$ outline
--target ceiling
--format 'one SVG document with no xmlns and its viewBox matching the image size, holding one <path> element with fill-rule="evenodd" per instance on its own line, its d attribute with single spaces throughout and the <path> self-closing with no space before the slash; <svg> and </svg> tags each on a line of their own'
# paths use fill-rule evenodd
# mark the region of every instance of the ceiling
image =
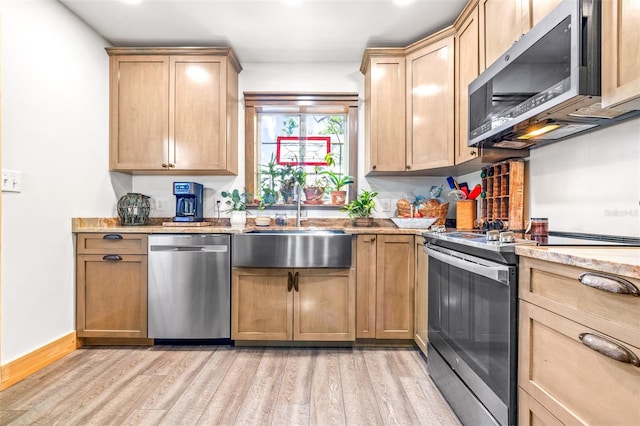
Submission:
<svg viewBox="0 0 640 426">
<path fill-rule="evenodd" d="M 360 62 L 365 47 L 395 47 L 407 45 L 452 24 L 467 0 L 416 0 L 404 6 L 397 5 L 393 0 L 140 0 L 134 5 L 131 0 L 58 0 L 114 46 L 227 46 L 233 48 L 241 62 Z"/>
</svg>

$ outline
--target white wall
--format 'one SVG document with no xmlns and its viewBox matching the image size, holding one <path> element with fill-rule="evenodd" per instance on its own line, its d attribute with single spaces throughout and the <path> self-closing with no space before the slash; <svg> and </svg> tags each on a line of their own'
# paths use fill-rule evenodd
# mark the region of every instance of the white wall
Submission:
<svg viewBox="0 0 640 426">
<path fill-rule="evenodd" d="M 548 217 L 550 230 L 640 237 L 640 117 L 593 132 L 532 150 L 529 163 L 529 217 Z"/>
<path fill-rule="evenodd" d="M 359 152 L 364 153 L 364 78 L 359 69 L 361 63 L 242 63 L 243 69 L 239 76 L 240 103 L 239 108 L 239 173 L 238 177 L 202 176 L 133 176 L 133 190 L 150 196 L 154 199 L 164 199 L 164 210 L 152 209 L 151 215 L 155 217 L 172 217 L 175 213 L 175 199 L 172 193 L 172 182 L 180 180 L 197 181 L 205 186 L 204 208 L 206 217 L 216 217 L 215 201 L 221 192 L 233 188 L 243 189 L 244 185 L 244 101 L 242 95 L 244 91 L 335 92 L 358 92 L 360 97 L 359 118 Z M 431 186 L 445 184 L 445 178 L 423 177 L 401 177 L 365 178 L 363 173 L 364 167 L 364 155 L 360 154 L 358 161 L 358 177 L 360 189 L 372 189 L 379 192 L 378 200 L 389 199 L 391 203 L 390 211 L 382 211 L 380 204 L 374 214 L 378 217 L 388 217 L 394 214 L 395 203 L 409 192 L 426 196 Z M 345 217 L 347 215 L 336 210 L 310 210 L 310 215 L 316 217 Z M 222 212 L 221 217 L 229 216 Z M 266 210 L 267 214 L 274 213 Z"/>
<path fill-rule="evenodd" d="M 104 50 L 107 43 L 54 0 L 24 1 L 2 1 L 0 7 L 2 22 L 2 137 L 3 167 L 22 171 L 22 193 L 2 193 L 2 322 L 0 363 L 5 364 L 75 330 L 74 252 L 71 225 L 71 217 L 107 217 L 115 215 L 115 204 L 118 196 L 131 187 L 129 176 L 108 173 L 108 57 Z"/>
</svg>

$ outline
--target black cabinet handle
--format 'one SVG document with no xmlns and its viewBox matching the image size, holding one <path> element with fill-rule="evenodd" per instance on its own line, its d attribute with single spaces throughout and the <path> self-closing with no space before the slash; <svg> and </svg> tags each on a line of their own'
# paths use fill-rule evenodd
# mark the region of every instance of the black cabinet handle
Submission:
<svg viewBox="0 0 640 426">
<path fill-rule="evenodd" d="M 121 240 L 123 239 L 122 235 L 116 234 L 107 234 L 103 236 L 104 241 L 105 240 Z"/>
<path fill-rule="evenodd" d="M 299 274 L 296 270 L 293 282 L 294 288 L 296 292 L 299 292 L 298 282 L 299 278 Z"/>
<path fill-rule="evenodd" d="M 103 260 L 110 261 L 121 261 L 122 259 L 122 257 L 118 255 L 105 255 L 104 257 L 103 255 Z"/>
<path fill-rule="evenodd" d="M 289 293 L 292 289 L 293 285 L 293 279 L 292 274 L 289 270 L 288 275 L 288 291 Z"/>
</svg>

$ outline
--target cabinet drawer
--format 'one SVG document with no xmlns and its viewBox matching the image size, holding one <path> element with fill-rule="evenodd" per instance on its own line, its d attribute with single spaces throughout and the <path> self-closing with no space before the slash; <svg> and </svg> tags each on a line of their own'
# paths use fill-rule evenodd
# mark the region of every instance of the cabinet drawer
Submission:
<svg viewBox="0 0 640 426">
<path fill-rule="evenodd" d="M 520 297 L 534 304 L 545 308 L 634 345 L 640 347 L 640 298 L 629 294 L 619 294 L 595 288 L 581 283 L 579 279 L 580 275 L 587 272 L 598 273 L 598 272 L 572 266 L 565 265 L 524 257 L 520 257 Z M 619 276 L 636 287 L 640 289 L 640 280 Z M 602 274 L 600 275 L 616 278 L 613 274 Z"/>
<path fill-rule="evenodd" d="M 636 356 L 640 356 L 640 349 L 625 342 L 614 339 L 583 325 L 526 302 L 521 302 L 520 310 L 519 363 L 519 383 L 522 389 L 548 410 L 564 424 L 585 424 L 602 425 L 607 424 L 626 425 L 637 424 L 640 417 L 640 368 L 628 363 L 615 360 L 586 346 L 579 337 L 583 333 L 589 333 L 607 338 L 616 345 L 621 345 Z"/>
<path fill-rule="evenodd" d="M 77 254 L 147 254 L 147 234 L 109 233 L 80 233 L 77 237 Z"/>
<path fill-rule="evenodd" d="M 521 388 L 518 389 L 518 424 L 521 426 L 537 426 L 541 425 L 552 426 L 560 426 L 563 424 L 556 418 L 545 408 L 528 394 Z"/>
</svg>

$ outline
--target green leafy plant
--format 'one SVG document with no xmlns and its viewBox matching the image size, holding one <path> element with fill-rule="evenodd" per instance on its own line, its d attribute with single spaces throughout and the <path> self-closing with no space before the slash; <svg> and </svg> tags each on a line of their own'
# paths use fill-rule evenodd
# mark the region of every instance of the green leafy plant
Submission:
<svg viewBox="0 0 640 426">
<path fill-rule="evenodd" d="M 244 192 L 240 193 L 238 189 L 234 189 L 230 192 L 224 191 L 221 192 L 222 197 L 227 199 L 225 202 L 225 204 L 230 207 L 224 212 L 239 211 L 246 211 L 246 198 L 249 197 L 250 199 L 250 195 Z"/>
<path fill-rule="evenodd" d="M 375 202 L 374 198 L 379 194 L 375 191 L 368 191 L 364 190 L 359 194 L 357 198 L 353 200 L 342 208 L 341 211 L 345 211 L 351 219 L 360 218 L 367 218 L 372 216 L 372 211 L 375 210 Z"/>
<path fill-rule="evenodd" d="M 321 172 L 323 174 L 327 176 L 329 180 L 330 184 L 329 186 L 330 190 L 341 191 L 344 186 L 354 183 L 354 180 L 353 176 L 347 175 L 341 175 L 334 172 L 330 170 L 326 170 Z"/>
<path fill-rule="evenodd" d="M 270 160 L 267 164 L 261 165 L 262 169 L 260 170 L 261 178 L 260 185 L 262 193 L 262 196 L 258 197 L 262 200 L 262 208 L 266 205 L 272 205 L 278 200 L 278 193 L 276 190 L 276 186 L 278 185 L 280 176 L 280 169 L 276 162 L 274 154 L 273 153 Z"/>
</svg>

